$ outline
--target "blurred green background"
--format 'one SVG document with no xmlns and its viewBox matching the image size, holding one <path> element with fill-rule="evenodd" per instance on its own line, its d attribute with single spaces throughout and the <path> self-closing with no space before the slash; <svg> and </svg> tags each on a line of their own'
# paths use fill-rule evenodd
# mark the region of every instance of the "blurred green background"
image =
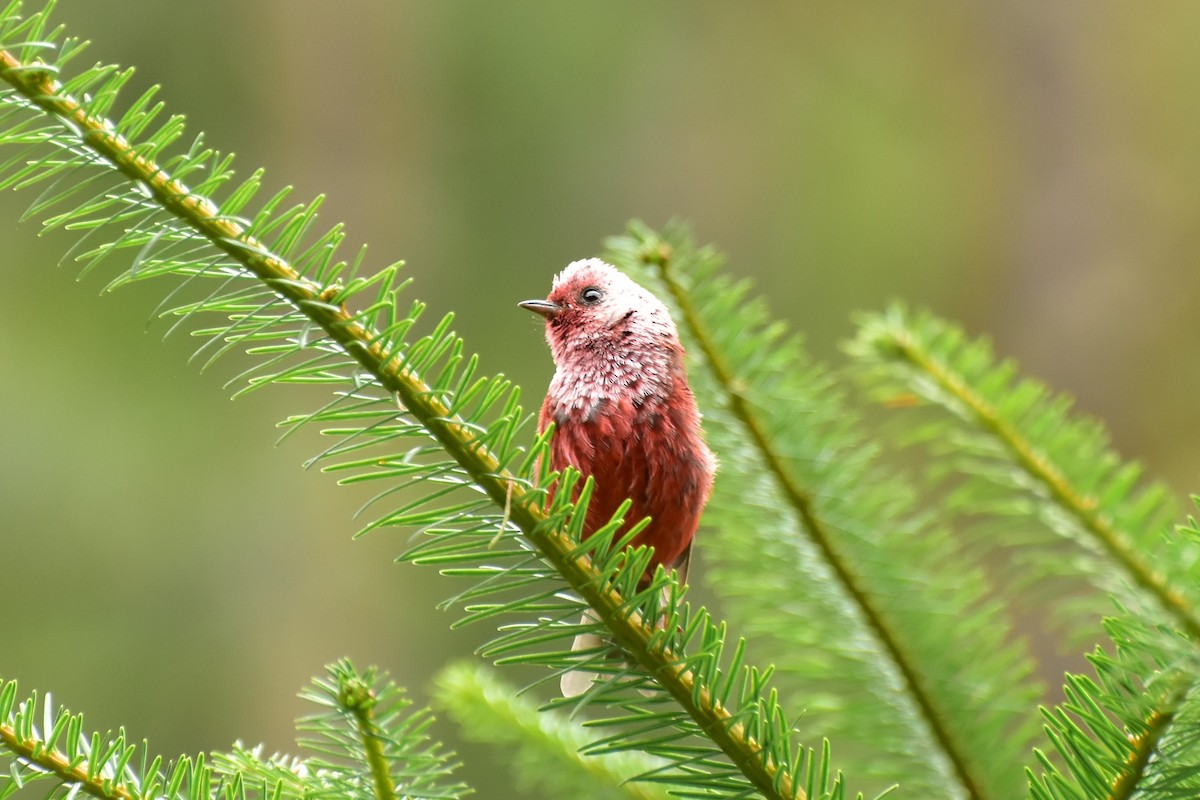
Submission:
<svg viewBox="0 0 1200 800">
<path fill-rule="evenodd" d="M 1181 493 L 1200 490 L 1198 459 L 1200 244 L 1200 6 L 1182 0 L 971 3 L 696 3 L 402 2 L 62 0 L 56 19 L 96 44 L 83 58 L 137 66 L 136 90 L 160 82 L 164 98 L 217 148 L 238 152 L 242 175 L 263 165 L 269 190 L 293 183 L 299 200 L 327 192 L 322 220 L 347 222 L 351 243 L 369 242 L 375 267 L 403 258 L 432 314 L 457 310 L 457 328 L 490 371 L 503 371 L 526 388 L 527 407 L 536 406 L 552 369 L 537 320 L 513 304 L 545 294 L 552 274 L 571 259 L 592 255 L 633 216 L 657 226 L 677 215 L 729 254 L 731 271 L 752 277 L 819 356 L 838 362 L 852 312 L 901 297 L 992 335 L 998 348 L 1108 422 L 1119 450 L 1146 463 Z M 223 748 L 236 739 L 291 751 L 298 688 L 339 655 L 380 665 L 422 697 L 430 675 L 455 654 L 467 655 L 487 631 L 447 631 L 452 616 L 432 608 L 449 590 L 433 571 L 392 563 L 407 535 L 387 531 L 352 543 L 353 512 L 364 497 L 298 465 L 322 444 L 309 432 L 274 448 L 275 421 L 315 405 L 320 396 L 271 389 L 231 404 L 222 383 L 241 369 L 236 355 L 202 376 L 186 359 L 195 343 L 147 319 L 165 289 L 153 284 L 97 299 L 103 276 L 76 283 L 73 267 L 54 266 L 73 239 L 16 220 L 34 194 L 0 196 L 0 235 L 5 295 L 0 338 L 0 551 L 8 616 L 0 647 L 0 675 L 48 690 L 101 728 L 122 724 L 166 754 Z M 486 762 L 471 756 L 466 778 L 504 797 Z"/>
</svg>

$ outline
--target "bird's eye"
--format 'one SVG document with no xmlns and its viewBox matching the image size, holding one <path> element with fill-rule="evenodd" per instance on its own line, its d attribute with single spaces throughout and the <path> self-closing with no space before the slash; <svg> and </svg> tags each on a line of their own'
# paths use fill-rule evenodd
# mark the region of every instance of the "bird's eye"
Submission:
<svg viewBox="0 0 1200 800">
<path fill-rule="evenodd" d="M 579 301 L 585 305 L 595 305 L 603 299 L 604 294 L 598 287 L 590 286 L 582 290 L 579 295 Z"/>
</svg>

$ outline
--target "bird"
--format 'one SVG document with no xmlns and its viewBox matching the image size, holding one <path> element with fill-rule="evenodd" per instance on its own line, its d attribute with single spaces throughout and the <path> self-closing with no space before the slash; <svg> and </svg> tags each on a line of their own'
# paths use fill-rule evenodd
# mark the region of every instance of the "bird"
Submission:
<svg viewBox="0 0 1200 800">
<path fill-rule="evenodd" d="M 613 266 L 596 257 L 570 262 L 554 279 L 547 299 L 522 301 L 518 305 L 545 318 L 545 335 L 556 369 L 540 411 L 539 432 L 555 426 L 549 449 L 551 470 L 560 471 L 570 465 L 595 482 L 582 529 L 585 539 L 608 521 L 627 498 L 632 502 L 617 540 L 629 526 L 648 516 L 651 521 L 627 546 L 650 545 L 654 552 L 641 583 L 646 583 L 659 565 L 677 570 L 682 582 L 687 580 L 692 545 L 701 514 L 711 494 L 717 463 L 703 436 L 699 411 L 685 371 L 685 352 L 668 309 L 657 297 Z M 563 694 L 571 698 L 589 689 L 594 674 L 571 670 L 560 679 Z M 574 651 L 603 646 L 597 635 L 577 636 Z"/>
</svg>

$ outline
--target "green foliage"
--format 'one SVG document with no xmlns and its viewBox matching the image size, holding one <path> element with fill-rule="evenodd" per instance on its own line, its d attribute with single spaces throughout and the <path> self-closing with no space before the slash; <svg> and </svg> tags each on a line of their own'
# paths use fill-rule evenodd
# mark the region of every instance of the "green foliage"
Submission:
<svg viewBox="0 0 1200 800">
<path fill-rule="evenodd" d="M 945 528 L 914 506 L 915 496 L 902 478 L 880 465 L 877 451 L 828 369 L 809 358 L 798 339 L 773 319 L 745 281 L 736 283 L 720 272 L 721 258 L 709 248 L 698 249 L 677 225 L 659 235 L 636 223 L 627 236 L 609 241 L 612 260 L 658 287 L 673 303 L 693 365 L 693 383 L 705 412 L 705 428 L 721 461 L 719 480 L 705 520 L 705 567 L 736 620 L 776 667 L 781 689 L 807 710 L 801 729 L 829 737 L 855 777 L 876 776 L 881 789 L 895 782 L 925 796 L 1010 797 L 1022 790 L 1024 779 L 1014 767 L 1028 758 L 1036 726 L 1032 710 L 1040 689 L 1032 677 L 1032 661 L 1022 642 L 1014 642 L 1001 606 L 988 596 L 988 583 L 979 567 L 965 558 Z M 972 641 L 971 649 L 946 646 L 947 641 Z"/>
<path fill-rule="evenodd" d="M 360 675 L 346 659 L 330 666 L 326 678 L 318 678 L 300 695 L 324 711 L 298 720 L 299 746 L 317 755 L 301 761 L 278 755 L 263 759 L 259 751 L 236 746 L 231 753 L 214 756 L 214 772 L 247 785 L 259 785 L 266 791 L 288 791 L 303 796 L 323 796 L 369 800 L 398 797 L 446 800 L 466 794 L 466 786 L 446 782 L 455 764 L 442 746 L 428 738 L 427 731 L 433 719 L 427 708 L 410 713 L 411 701 L 392 683 L 378 676 L 373 669 Z"/>
<path fill-rule="evenodd" d="M 1141 759 L 1149 759 L 1152 754 L 1156 757 L 1146 764 L 1144 776 L 1131 796 L 1143 798 L 1191 798 L 1200 793 L 1200 705 L 1198 701 L 1194 683 L 1170 718 L 1149 717 L 1151 727 L 1141 737 L 1133 740 L 1133 757 Z M 1157 727 L 1166 727 L 1165 723 L 1171 724 L 1159 737 Z"/>
<path fill-rule="evenodd" d="M 49 789 L 47 796 L 74 796 L 82 792 L 101 798 L 221 798 L 225 800 L 250 800 L 254 798 L 335 798 L 381 800 L 399 797 L 444 800 L 463 796 L 468 790 L 460 783 L 448 782 L 454 764 L 444 750 L 425 735 L 431 718 L 427 709 L 408 714 L 410 703 L 394 685 L 378 678 L 372 670 L 360 675 L 347 660 L 330 666 L 325 679 L 319 679 L 301 696 L 326 711 L 298 722 L 302 747 L 315 754 L 304 759 L 275 756 L 265 760 L 257 753 L 237 746 L 231 753 L 214 755 L 211 765 L 203 755 L 169 762 L 151 752 L 147 744 L 131 741 L 125 732 L 87 733 L 82 716 L 54 706 L 48 697 L 40 703 L 36 693 L 19 701 L 16 681 L 0 684 L 0 762 L 8 773 L 0 779 L 0 799 L 31 785 Z"/>
<path fill-rule="evenodd" d="M 1018 548 L 1023 580 L 1069 573 L 1082 576 L 1126 606 L 1155 616 L 1164 612 L 1193 637 L 1200 633 L 1200 546 L 1194 541 L 1166 535 L 1179 509 L 1163 484 L 1141 481 L 1143 469 L 1113 453 L 1104 429 L 1095 421 L 1070 414 L 1071 401 L 1031 379 L 1019 379 L 1013 362 L 998 362 L 986 340 L 970 340 L 960 330 L 928 314 L 914 314 L 897 305 L 884 314 L 865 316 L 850 351 L 868 367 L 864 372 L 876 397 L 892 405 L 915 406 L 926 402 L 946 413 L 905 420 L 908 440 L 925 442 L 938 469 L 961 477 L 950 498 L 953 507 L 985 515 L 988 523 L 1004 519 L 1021 529 L 1021 535 L 992 534 L 994 526 L 977 531 L 986 547 Z M 1060 611 L 1095 611 L 1095 607 L 1061 604 Z M 1091 620 L 1077 615 L 1066 620 L 1071 629 Z M 1074 546 L 1066 552 L 1052 540 L 1057 536 Z M 1041 594 L 1020 595 L 1033 598 L 1040 608 Z"/>
<path fill-rule="evenodd" d="M 948 509 L 985 514 L 986 552 L 1019 547 L 1019 571 L 1010 576 L 1014 604 L 1045 599 L 1027 588 L 1067 572 L 1109 593 L 1118 612 L 1104 621 L 1113 652 L 1098 648 L 1089 656 L 1097 678 L 1067 674 L 1064 703 L 1044 713 L 1049 742 L 1062 760 L 1061 765 L 1039 753 L 1043 774 L 1030 773 L 1033 796 L 1038 798 L 1169 797 L 1195 778 L 1186 776 L 1195 760 L 1194 737 L 1184 733 L 1192 689 L 1198 678 L 1195 643 L 1200 627 L 1197 557 L 1200 542 L 1193 525 L 1170 532 L 1175 505 L 1162 485 L 1142 482 L 1140 465 L 1124 462 L 1110 449 L 1106 434 L 1096 422 L 1071 415 L 1069 398 L 1054 396 L 1037 381 L 1017 378 L 1013 362 L 997 363 L 986 340 L 969 340 L 962 331 L 928 314 L 913 315 L 899 305 L 884 314 L 864 317 L 850 351 L 862 362 L 869 387 L 887 405 L 910 410 L 925 402 L 944 413 L 924 416 L 906 426 L 906 439 L 925 443 L 937 467 L 935 478 L 957 480 L 949 494 Z M 1053 607 L 1077 631 L 1095 612 L 1082 604 L 1059 602 Z M 1005 535 L 996 520 L 1020 520 L 1022 536 Z M 1179 761 L 1162 761 L 1168 741 Z M 1058 537 L 1073 548 L 1067 556 Z"/>
<path fill-rule="evenodd" d="M 653 772 L 665 764 L 633 751 L 586 755 L 582 752 L 594 737 L 582 724 L 557 711 L 539 713 L 536 704 L 496 678 L 493 671 L 471 664 L 454 664 L 442 671 L 437 678 L 435 700 L 458 724 L 464 739 L 495 744 L 498 759 L 502 759 L 513 774 L 521 791 L 552 797 L 594 798 L 598 800 L 654 800 L 668 796 L 652 783 L 629 781 L 636 776 Z"/>
<path fill-rule="evenodd" d="M 62 68 L 84 45 L 12 1 L 0 15 L 0 188 L 41 188 L 28 210 L 48 227 L 82 232 L 72 253 L 85 274 L 119 263 L 108 289 L 156 278 L 165 288 L 159 313 L 201 340 L 196 354 L 205 366 L 236 350 L 249 357 L 234 394 L 277 384 L 325 387 L 328 402 L 284 421 L 289 432 L 315 426 L 331 443 L 309 461 L 349 482 L 377 486 L 363 530 L 416 529 L 406 558 L 472 581 L 442 605 L 462 609 L 456 624 L 496 626 L 480 654 L 496 663 L 537 666 L 544 683 L 580 667 L 604 676 L 580 698 L 551 700 L 539 710 L 479 670 L 446 673 L 439 696 L 471 734 L 509 748 L 521 779 L 563 795 L 584 783 L 598 796 L 844 798 L 847 788 L 831 761 L 830 739 L 853 777 L 876 791 L 897 784 L 913 796 L 1007 798 L 1029 789 L 1035 798 L 1166 797 L 1193 795 L 1200 755 L 1195 737 L 1200 536 L 1195 522 L 1171 535 L 1175 508 L 1167 494 L 1111 452 L 1103 431 L 949 324 L 899 309 L 865 319 L 851 351 L 886 405 L 936 408 L 909 426 L 942 469 L 923 484 L 888 466 L 882 438 L 858 418 L 835 372 L 813 361 L 745 285 L 724 277 L 714 251 L 696 248 L 678 226 L 660 235 L 638 225 L 610 244 L 610 258 L 658 289 L 676 308 L 711 440 L 723 463 L 701 546 L 710 580 L 746 639 L 736 636 L 662 570 L 640 584 L 650 554 L 617 540 L 624 509 L 584 543 L 580 533 L 593 484 L 576 473 L 549 474 L 543 466 L 551 430 L 537 436 L 511 382 L 483 375 L 447 316 L 429 324 L 421 301 L 404 299 L 400 265 L 370 266 L 364 248 L 344 259 L 341 227 L 317 228 L 320 199 L 293 205 L 288 188 L 261 197 L 262 172 L 235 182 L 232 159 L 191 138 L 150 91 L 126 102 L 128 71 L 100 65 L 67 77 Z M 457 797 L 465 790 L 448 779 L 452 760 L 428 736 L 429 714 L 414 712 L 395 687 L 342 661 L 306 694 L 323 712 L 300 722 L 308 758 L 266 757 L 253 748 L 168 763 L 118 734 L 86 736 L 81 717 L 18 699 L 15 683 L 0 689 L 0 751 L 9 770 L 0 797 L 40 782 L 56 797 L 84 792 L 101 797 Z M 1065 702 L 1043 712 L 1045 738 L 1034 748 L 1039 681 L 1005 614 L 1033 586 L 1064 575 L 1083 578 L 1116 600 L 1106 644 L 1091 653 L 1095 676 L 1068 675 Z M 1020 567 L 992 586 L 980 562 L 997 548 L 1020 551 Z M 950 534 L 963 511 L 990 521 L 987 548 Z M 1091 610 L 1063 620 L 1082 639 L 1093 628 Z M 578 633 L 600 633 L 604 647 L 575 651 L 570 644 Z M 1022 536 L 992 521 L 1018 519 Z"/>
<path fill-rule="evenodd" d="M 1073 798 L 1108 797 L 1169 798 L 1195 795 L 1199 749 L 1195 736 L 1194 695 L 1197 679 L 1192 643 L 1166 628 L 1127 615 L 1105 621 L 1116 652 L 1111 656 L 1099 648 L 1088 657 L 1095 668 L 1097 678 L 1067 674 L 1064 704 L 1044 712 L 1047 734 L 1062 761 L 1057 763 L 1039 753 L 1044 771 L 1040 776 L 1029 775 L 1034 798 Z"/>
</svg>

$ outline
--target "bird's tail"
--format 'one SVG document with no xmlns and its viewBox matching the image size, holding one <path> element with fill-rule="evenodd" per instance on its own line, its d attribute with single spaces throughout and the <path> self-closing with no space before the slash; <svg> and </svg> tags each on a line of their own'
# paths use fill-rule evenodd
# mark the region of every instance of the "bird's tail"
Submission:
<svg viewBox="0 0 1200 800">
<path fill-rule="evenodd" d="M 599 676 L 597 672 L 584 669 L 575 669 L 563 674 L 560 680 L 560 689 L 564 697 L 571 698 L 578 696 L 589 690 Z M 608 647 L 603 637 L 593 631 L 576 635 L 572 647 L 572 652 L 595 651 Z M 589 608 L 582 615 L 580 624 L 585 625 L 600 622 L 593 610 Z M 664 606 L 669 602 L 670 596 L 669 586 L 662 589 L 661 601 Z M 651 697 L 654 693 L 642 688 L 642 694 Z M 663 627 L 663 620 L 659 619 L 658 627 Z"/>
<path fill-rule="evenodd" d="M 578 696 L 589 690 L 599 674 L 590 670 L 576 669 L 563 674 L 560 680 L 560 688 L 564 697 L 570 698 Z M 573 641 L 572 652 L 598 649 L 605 646 L 604 640 L 597 633 L 590 632 L 577 635 Z M 584 613 L 579 624 L 584 625 L 599 621 L 592 610 L 588 609 Z"/>
</svg>

